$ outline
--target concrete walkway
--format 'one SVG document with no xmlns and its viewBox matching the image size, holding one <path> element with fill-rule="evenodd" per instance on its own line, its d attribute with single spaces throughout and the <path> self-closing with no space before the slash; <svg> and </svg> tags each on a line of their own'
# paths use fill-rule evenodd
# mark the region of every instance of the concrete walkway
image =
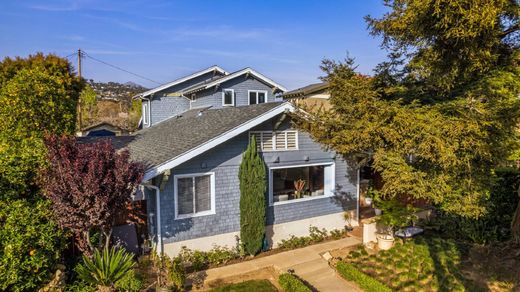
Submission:
<svg viewBox="0 0 520 292">
<path fill-rule="evenodd" d="M 209 283 L 225 281 L 225 279 L 249 273 L 253 273 L 257 270 L 268 268 L 273 268 L 279 272 L 285 272 L 290 269 L 294 270 L 294 273 L 313 286 L 316 290 L 325 292 L 330 291 L 362 291 L 361 289 L 337 275 L 334 269 L 329 266 L 327 261 L 320 256 L 328 251 L 335 250 L 362 243 L 360 239 L 356 237 L 348 237 L 339 240 L 331 241 L 280 253 L 222 267 L 206 270 L 204 277 L 204 286 Z"/>
</svg>

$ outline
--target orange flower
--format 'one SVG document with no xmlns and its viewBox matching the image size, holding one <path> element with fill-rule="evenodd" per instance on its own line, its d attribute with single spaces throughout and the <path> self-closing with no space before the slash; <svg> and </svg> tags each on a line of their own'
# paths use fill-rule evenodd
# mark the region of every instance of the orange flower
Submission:
<svg viewBox="0 0 520 292">
<path fill-rule="evenodd" d="M 36 254 L 36 250 L 35 249 L 31 249 L 33 250 L 29 250 L 31 251 L 29 252 L 30 256 L 34 256 Z"/>
</svg>

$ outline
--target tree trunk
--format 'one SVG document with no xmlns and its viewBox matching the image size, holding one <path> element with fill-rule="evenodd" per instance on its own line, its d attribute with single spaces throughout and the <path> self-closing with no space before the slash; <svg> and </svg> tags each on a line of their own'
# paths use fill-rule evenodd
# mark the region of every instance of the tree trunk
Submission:
<svg viewBox="0 0 520 292">
<path fill-rule="evenodd" d="M 511 227 L 512 236 L 514 241 L 515 242 L 520 244 L 520 201 L 519 201 L 516 208 L 513 218 L 512 222 Z M 518 195 L 520 198 L 520 187 L 519 185 L 518 191 Z"/>
</svg>

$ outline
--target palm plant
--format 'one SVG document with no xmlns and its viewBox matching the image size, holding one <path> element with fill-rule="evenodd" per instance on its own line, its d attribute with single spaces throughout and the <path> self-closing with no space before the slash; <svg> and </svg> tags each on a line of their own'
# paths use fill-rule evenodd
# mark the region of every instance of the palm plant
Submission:
<svg viewBox="0 0 520 292">
<path fill-rule="evenodd" d="M 83 256 L 83 262 L 76 266 L 75 270 L 79 277 L 79 278 L 88 283 L 96 285 L 99 291 L 113 291 L 115 283 L 122 278 L 134 267 L 133 255 L 120 248 L 113 247 L 109 248 L 105 247 L 102 251 L 96 249 L 92 257 Z"/>
</svg>

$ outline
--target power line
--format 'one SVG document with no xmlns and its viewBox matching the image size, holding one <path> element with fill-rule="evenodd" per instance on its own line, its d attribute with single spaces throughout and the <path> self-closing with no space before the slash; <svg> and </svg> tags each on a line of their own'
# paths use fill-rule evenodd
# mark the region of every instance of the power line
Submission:
<svg viewBox="0 0 520 292">
<path fill-rule="evenodd" d="M 148 78 L 133 72 L 127 70 L 115 65 L 113 65 L 104 61 L 98 59 L 91 56 L 87 53 L 84 51 L 80 51 L 82 52 L 82 56 L 84 56 L 98 62 L 116 69 L 135 76 L 143 79 L 160 85 L 161 83 Z"/>
</svg>

